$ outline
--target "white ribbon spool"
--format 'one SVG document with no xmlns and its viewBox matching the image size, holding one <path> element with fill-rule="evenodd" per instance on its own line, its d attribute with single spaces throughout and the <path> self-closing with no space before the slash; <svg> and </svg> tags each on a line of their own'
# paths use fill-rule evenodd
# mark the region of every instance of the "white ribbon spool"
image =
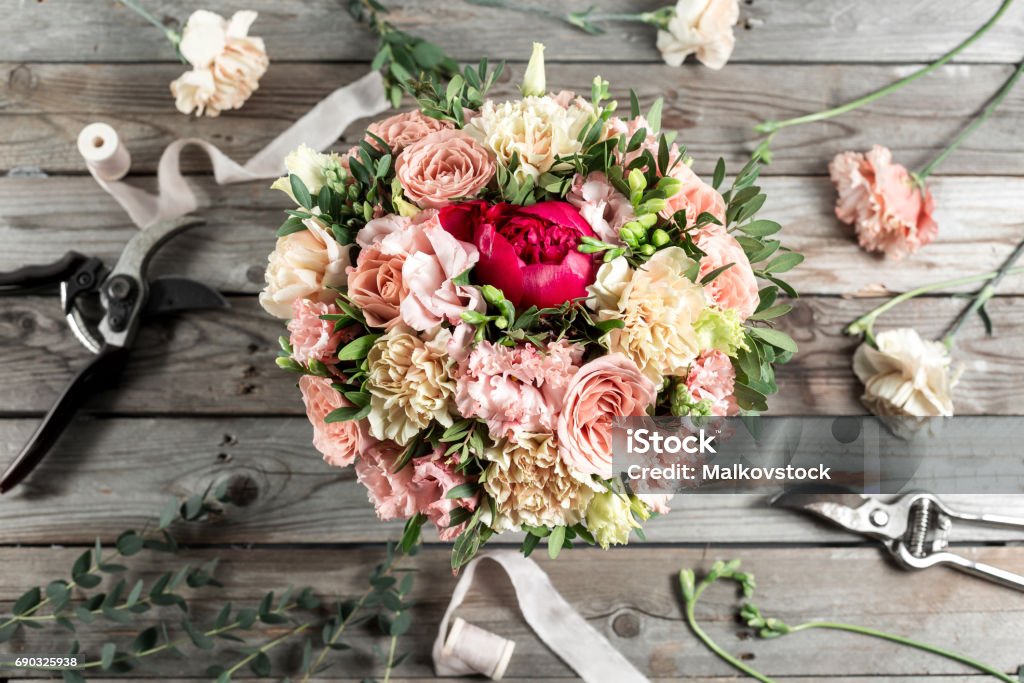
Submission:
<svg viewBox="0 0 1024 683">
<path fill-rule="evenodd" d="M 129 172 L 131 165 L 131 158 L 127 149 L 122 143 L 117 133 L 109 124 L 97 122 L 88 125 L 82 129 L 78 137 L 77 145 L 80 152 L 91 172 L 107 181 L 113 181 L 121 179 Z"/>
<path fill-rule="evenodd" d="M 515 647 L 515 642 L 467 622 L 460 617 L 456 617 L 447 636 L 441 653 L 450 665 L 453 659 L 458 661 L 474 672 L 481 674 L 493 680 L 501 680 L 507 668 Z"/>
</svg>

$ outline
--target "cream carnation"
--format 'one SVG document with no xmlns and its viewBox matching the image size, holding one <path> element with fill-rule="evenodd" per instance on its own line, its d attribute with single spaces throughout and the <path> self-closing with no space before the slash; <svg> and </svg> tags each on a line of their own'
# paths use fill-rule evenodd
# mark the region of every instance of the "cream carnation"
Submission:
<svg viewBox="0 0 1024 683">
<path fill-rule="evenodd" d="M 260 303 L 267 312 L 279 318 L 286 319 L 291 317 L 294 299 L 303 298 L 322 303 L 333 303 L 338 295 L 332 288 L 340 288 L 345 286 L 347 279 L 346 271 L 350 264 L 350 245 L 343 246 L 336 241 L 319 218 L 311 217 L 303 221 L 307 229 L 278 238 L 275 250 L 271 253 L 265 276 L 266 286 L 259 296 Z"/>
<path fill-rule="evenodd" d="M 658 30 L 657 46 L 668 66 L 679 66 L 688 55 L 695 53 L 698 60 L 709 68 L 720 69 L 726 64 L 734 48 L 735 40 L 733 29 L 739 18 L 738 0 L 678 0 L 675 10 L 666 30 Z"/>
<path fill-rule="evenodd" d="M 501 441 L 495 448 L 488 450 L 485 457 L 492 462 L 485 470 L 484 490 L 495 500 L 496 514 L 490 526 L 498 532 L 518 528 L 523 525 L 546 527 L 577 524 L 582 521 L 588 504 L 595 490 L 600 492 L 604 487 L 570 468 L 559 457 L 554 435 L 522 433 L 518 438 Z"/>
<path fill-rule="evenodd" d="M 620 261 L 625 261 L 624 256 L 602 266 L 597 275 L 597 282 L 589 288 L 599 320 L 619 319 L 625 323 L 623 328 L 612 330 L 609 335 L 609 351 L 622 353 L 636 364 L 645 376 L 659 386 L 664 376 L 685 374 L 689 365 L 701 350 L 700 340 L 694 325 L 707 305 L 704 289 L 685 275 L 694 263 L 680 247 L 670 247 L 656 252 L 642 268 L 630 274 Z"/>
<path fill-rule="evenodd" d="M 379 439 L 390 439 L 404 446 L 421 430 L 426 428 L 433 419 L 445 426 L 451 426 L 451 398 L 455 390 L 455 383 L 450 374 L 451 360 L 447 353 L 447 345 L 451 337 L 450 331 L 441 328 L 431 337 L 422 339 L 411 329 L 403 325 L 397 325 L 374 343 L 367 357 L 369 375 L 368 382 L 371 399 L 371 411 L 368 417 L 372 435 Z"/>
<path fill-rule="evenodd" d="M 952 367 L 952 360 L 945 346 L 940 342 L 923 340 L 914 329 L 905 328 L 885 331 L 875 336 L 877 349 L 866 343 L 861 344 L 853 356 L 853 371 L 864 386 L 863 403 L 873 413 L 880 416 L 948 417 L 954 414 L 952 390 L 959 378 L 960 370 Z"/>
<path fill-rule="evenodd" d="M 519 180 L 535 179 L 552 168 L 557 157 L 575 154 L 582 149 L 578 137 L 583 128 L 593 120 L 594 112 L 590 104 L 577 97 L 566 106 L 549 96 L 531 97 L 503 103 L 485 102 L 477 116 L 467 123 L 465 130 L 493 151 L 502 164 L 508 165 L 514 154 L 518 154 L 520 164 L 514 173 Z"/>
</svg>

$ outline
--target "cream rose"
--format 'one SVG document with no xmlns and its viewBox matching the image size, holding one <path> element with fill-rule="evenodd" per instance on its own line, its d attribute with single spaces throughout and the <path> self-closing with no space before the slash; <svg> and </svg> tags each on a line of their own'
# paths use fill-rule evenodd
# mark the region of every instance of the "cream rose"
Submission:
<svg viewBox="0 0 1024 683">
<path fill-rule="evenodd" d="M 270 65 L 262 39 L 247 35 L 250 27 L 257 17 L 257 12 L 237 11 L 229 22 L 217 14 L 204 10 L 198 10 L 189 17 L 183 30 L 179 50 L 193 68 L 171 83 L 170 88 L 176 99 L 176 107 L 183 113 L 215 117 L 225 110 L 240 108 L 258 87 L 258 82 Z"/>
<path fill-rule="evenodd" d="M 853 371 L 864 386 L 863 403 L 874 414 L 881 416 L 949 417 L 954 414 L 952 390 L 959 378 L 960 368 L 954 368 L 948 350 L 941 342 L 923 340 L 914 329 L 905 328 L 885 331 L 875 336 L 877 349 L 866 343 L 861 344 L 853 356 Z"/>
<path fill-rule="evenodd" d="M 455 391 L 455 382 L 450 373 L 452 361 L 447 352 L 447 345 L 451 338 L 451 331 L 441 328 L 431 337 L 422 339 L 411 329 L 403 325 L 397 325 L 374 343 L 367 358 L 369 372 L 368 383 L 371 396 L 371 411 L 368 418 L 372 435 L 379 439 L 390 439 L 404 446 L 433 420 L 447 426 L 452 425 L 451 398 Z"/>
<path fill-rule="evenodd" d="M 303 221 L 307 229 L 279 238 L 274 251 L 270 255 L 267 269 L 265 273 L 266 286 L 259 296 L 260 305 L 270 314 L 283 319 L 291 317 L 293 301 L 299 297 L 322 303 L 333 303 L 337 297 L 333 288 L 343 288 L 347 279 L 346 271 L 350 264 L 350 245 L 340 245 L 333 237 L 319 218 L 312 217 Z"/>
<path fill-rule="evenodd" d="M 495 175 L 495 165 L 491 153 L 470 136 L 460 130 L 443 130 L 431 134 L 412 144 L 399 156 L 396 165 L 396 173 L 406 196 L 419 207 L 440 209 L 458 198 L 472 198 L 482 190 Z"/>
<path fill-rule="evenodd" d="M 738 0 L 678 0 L 675 10 L 666 30 L 658 30 L 657 46 L 667 65 L 675 67 L 680 66 L 687 55 L 696 54 L 697 59 L 709 68 L 720 69 L 726 64 L 733 51 L 735 40 L 733 29 L 739 18 Z"/>
</svg>

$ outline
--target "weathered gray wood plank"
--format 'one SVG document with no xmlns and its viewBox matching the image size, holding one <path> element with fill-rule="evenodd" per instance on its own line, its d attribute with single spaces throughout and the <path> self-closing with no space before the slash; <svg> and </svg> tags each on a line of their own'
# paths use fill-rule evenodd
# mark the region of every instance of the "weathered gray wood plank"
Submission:
<svg viewBox="0 0 1024 683">
<path fill-rule="evenodd" d="M 742 2 L 733 62 L 900 62 L 935 58 L 961 41 L 987 19 L 999 5 L 996 0 L 920 5 L 872 0 L 851 5 L 840 0 L 826 0 L 809 4 L 796 0 Z M 525 61 L 533 39 L 547 44 L 549 60 L 659 62 L 654 28 L 636 24 L 611 23 L 605 36 L 592 38 L 560 22 L 516 12 L 477 6 L 458 0 L 441 4 L 435 0 L 394 0 L 385 3 L 392 11 L 389 19 L 409 32 L 436 42 L 458 59 L 476 60 L 483 56 Z M 174 61 L 173 53 L 154 28 L 112 0 L 77 4 L 71 0 L 48 0 L 44 3 L 27 3 L 7 15 L 7 31 L 19 40 L 3 41 L 0 59 L 50 61 Z M 265 38 L 272 60 L 329 60 L 370 61 L 376 44 L 365 29 L 354 24 L 343 6 L 331 0 L 250 0 L 245 6 L 261 12 L 252 34 Z M 985 38 L 961 56 L 962 61 L 1014 62 L 1020 58 L 1019 44 L 1024 33 L 1024 12 L 1015 6 Z M 162 21 L 181 22 L 194 8 L 205 7 L 227 14 L 238 8 L 218 2 L 151 0 L 146 4 Z M 667 0 L 568 0 L 557 5 L 563 11 L 582 11 L 595 4 L 609 12 L 639 12 L 670 4 Z"/>
<path fill-rule="evenodd" d="M 172 497 L 183 498 L 227 480 L 245 506 L 232 509 L 216 522 L 202 527 L 202 537 L 188 537 L 191 541 L 207 543 L 331 543 L 379 542 L 400 537 L 401 524 L 378 521 L 362 487 L 354 479 L 353 468 L 337 469 L 326 466 L 310 445 L 312 430 L 305 418 L 187 418 L 94 419 L 78 421 L 27 482 L 0 499 L 0 543 L 89 543 L 98 535 L 110 541 L 126 528 L 143 525 Z M 652 520 L 646 526 L 649 542 L 701 544 L 728 543 L 858 543 L 861 539 L 789 511 L 768 508 L 765 495 L 701 494 L 675 497 L 672 513 Z M 975 511 L 995 510 L 1024 516 L 1024 496 L 1000 495 L 984 496 L 944 495 L 951 505 Z M 0 467 L 5 466 L 36 425 L 33 419 L 0 419 L 0 443 L 4 444 Z M 954 527 L 956 541 L 1024 541 L 1024 531 L 962 525 Z M 502 542 L 517 542 L 518 535 L 502 536 Z"/>
<path fill-rule="evenodd" d="M 1024 219 L 1019 210 L 1019 197 L 1024 195 L 1024 178 L 986 178 L 964 177 L 936 178 L 933 184 L 940 232 L 937 241 L 905 261 L 886 260 L 859 250 L 849 228 L 834 219 L 835 192 L 826 177 L 769 177 L 761 184 L 769 198 L 762 214 L 784 224 L 783 241 L 806 256 L 806 262 L 786 276 L 803 295 L 849 295 L 877 284 L 891 291 L 904 291 L 929 282 L 981 273 L 996 268 L 1024 234 Z M 94 183 L 91 177 L 62 177 L 45 179 L 0 178 L 0 242 L 6 246 L 0 255 L 0 271 L 58 259 L 69 247 L 113 261 L 136 230 L 122 209 Z M 216 287 L 226 293 L 257 293 L 262 287 L 266 259 L 274 244 L 274 233 L 289 203 L 284 195 L 268 190 L 265 182 L 218 187 L 208 175 L 189 179 L 204 207 L 198 212 L 208 223 L 176 238 L 159 252 L 153 264 L 153 274 L 187 275 Z M 1024 278 L 1009 278 L 1000 285 L 1000 294 L 1024 294 Z M 131 181 L 151 191 L 155 184 L 151 177 Z"/>
<path fill-rule="evenodd" d="M 11 133 L 0 138 L 0 169 L 35 166 L 51 173 L 84 172 L 84 165 L 74 144 L 82 126 L 101 119 L 117 127 L 133 155 L 135 172 L 152 172 L 164 147 L 176 137 L 201 136 L 240 161 L 246 160 L 331 91 L 365 73 L 363 65 L 311 63 L 272 66 L 261 87 L 244 109 L 215 119 L 194 119 L 176 113 L 167 86 L 181 68 L 172 64 L 43 64 L 32 62 L 0 65 L 0 126 Z M 843 103 L 907 74 L 914 66 L 842 65 L 736 65 L 722 71 L 614 64 L 552 64 L 548 76 L 549 88 L 588 91 L 597 71 L 611 82 L 619 103 L 628 103 L 628 88 L 634 87 L 645 104 L 665 96 L 664 127 L 677 130 L 703 173 L 710 173 L 719 155 L 740 164 L 759 141 L 751 128 L 763 118 L 782 119 Z M 768 174 L 823 174 L 832 155 L 846 149 L 865 149 L 876 143 L 888 144 L 904 164 L 921 166 L 954 136 L 971 116 L 980 110 L 1013 69 L 1007 65 L 954 65 L 940 70 L 930 77 L 853 114 L 825 123 L 802 126 L 780 132 L 775 141 L 776 158 Z M 972 136 L 941 168 L 941 173 L 1024 175 L 1023 144 L 1015 126 L 1024 112 L 1024 90 L 1011 93 L 996 115 Z M 502 99 L 514 93 L 522 73 L 522 65 L 509 68 L 493 95 Z M 189 171 L 207 169 L 206 160 L 189 155 L 183 168 Z M 352 131 L 361 130 L 365 122 L 354 124 Z"/>
<path fill-rule="evenodd" d="M 825 619 L 850 622 L 918 638 L 968 654 L 1010 673 L 1020 664 L 1019 642 L 1024 635 L 1024 606 L 1009 589 L 952 572 L 911 575 L 892 567 L 868 549 L 806 549 L 799 552 L 770 549 L 680 549 L 658 548 L 607 552 L 586 550 L 566 552 L 556 561 L 539 559 L 554 585 L 577 610 L 642 672 L 656 679 L 705 681 L 707 677 L 727 676 L 733 672 L 694 638 L 682 618 L 675 575 L 681 567 L 707 568 L 714 559 L 743 558 L 745 568 L 756 575 L 759 587 L 756 601 L 763 611 L 792 624 Z M 766 641 L 754 638 L 732 618 L 738 601 L 733 590 L 720 585 L 708 591 L 698 608 L 702 624 L 714 640 L 765 673 L 807 681 L 847 676 L 913 676 L 912 680 L 933 680 L 925 675 L 945 675 L 962 680 L 968 669 L 944 659 L 862 636 L 814 631 Z M 291 551 L 287 560 L 280 550 L 190 551 L 185 557 L 200 563 L 215 554 L 224 559 L 220 572 L 225 588 L 209 590 L 210 607 L 198 611 L 197 620 L 207 621 L 223 599 L 237 605 L 256 603 L 266 590 L 308 584 L 330 595 L 358 595 L 365 587 L 368 570 L 380 557 L 379 550 L 341 548 Z M 566 678 L 572 674 L 531 632 L 514 606 L 510 584 L 497 567 L 481 566 L 478 581 L 458 613 L 467 620 L 518 642 L 508 672 L 510 678 Z M 414 653 L 397 673 L 410 678 L 430 677 L 429 646 L 455 581 L 450 572 L 447 549 L 430 547 L 410 561 L 418 570 L 413 626 L 405 641 Z M 77 550 L 0 549 L 6 570 L 0 586 L 6 602 L 14 599 L 32 578 L 49 579 L 38 571 L 43 564 L 55 573 L 72 562 Z M 966 548 L 964 552 L 977 559 L 1024 572 L 1024 548 Z M 96 653 L 105 637 L 130 643 L 131 628 L 98 626 L 79 634 L 85 652 Z M 365 675 L 373 669 L 368 657 L 341 654 L 324 677 Z M 151 672 L 193 677 L 202 675 L 207 656 L 157 663 Z M 359 628 L 348 642 L 363 652 L 373 643 L 372 635 Z M 142 576 L 151 578 L 161 567 L 143 559 Z M 293 656 L 299 649 L 284 647 L 275 657 Z M 32 633 L 32 643 L 40 643 L 48 632 Z M 53 642 L 65 642 L 63 632 Z"/>
</svg>

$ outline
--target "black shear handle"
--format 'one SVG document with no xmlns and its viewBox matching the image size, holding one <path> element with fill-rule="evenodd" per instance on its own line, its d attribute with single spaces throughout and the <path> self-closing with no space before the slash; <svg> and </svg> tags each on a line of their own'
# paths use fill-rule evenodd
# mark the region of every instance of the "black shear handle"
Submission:
<svg viewBox="0 0 1024 683">
<path fill-rule="evenodd" d="M 10 272 L 0 272 L 0 291 L 28 290 L 57 284 L 71 277 L 82 264 L 87 260 L 85 256 L 75 251 L 69 251 L 59 260 L 50 264 L 25 266 Z"/>
<path fill-rule="evenodd" d="M 44 418 L 19 454 L 0 477 L 0 494 L 5 493 L 17 485 L 39 464 L 71 422 L 77 412 L 90 396 L 106 388 L 123 367 L 128 355 L 127 348 L 104 346 L 100 352 L 70 383 Z"/>
</svg>

